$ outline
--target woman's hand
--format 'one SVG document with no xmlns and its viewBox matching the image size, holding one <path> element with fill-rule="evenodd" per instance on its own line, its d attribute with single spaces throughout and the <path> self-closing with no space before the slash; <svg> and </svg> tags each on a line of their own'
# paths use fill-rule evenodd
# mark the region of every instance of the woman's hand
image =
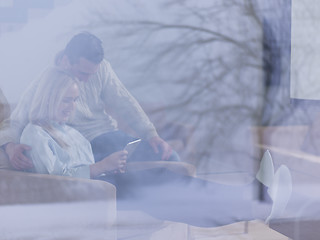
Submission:
<svg viewBox="0 0 320 240">
<path fill-rule="evenodd" d="M 116 152 L 115 152 L 110 155 L 102 160 L 101 162 L 104 162 L 105 165 L 106 171 L 113 171 L 123 173 L 125 172 L 125 168 L 128 155 L 128 152 L 124 150 Z"/>
<path fill-rule="evenodd" d="M 110 171 L 114 171 L 114 173 L 119 173 L 117 172 L 124 173 L 125 171 L 126 161 L 128 156 L 128 152 L 124 150 L 116 152 L 115 152 L 110 155 L 106 157 L 102 160 L 94 164 L 90 165 L 90 178 L 94 178 L 102 174 L 103 173 Z"/>
</svg>

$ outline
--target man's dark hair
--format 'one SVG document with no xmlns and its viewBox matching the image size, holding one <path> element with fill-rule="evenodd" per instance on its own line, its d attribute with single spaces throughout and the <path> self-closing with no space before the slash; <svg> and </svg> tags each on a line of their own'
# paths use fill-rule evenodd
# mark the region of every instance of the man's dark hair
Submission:
<svg viewBox="0 0 320 240">
<path fill-rule="evenodd" d="M 102 46 L 102 42 L 99 38 L 92 34 L 88 32 L 82 32 L 78 34 L 72 37 L 72 38 L 68 43 L 65 48 L 64 53 L 68 58 L 71 64 L 73 64 L 77 63 L 80 58 L 82 57 L 96 64 L 99 64 L 103 59 L 104 55 L 104 51 Z"/>
</svg>

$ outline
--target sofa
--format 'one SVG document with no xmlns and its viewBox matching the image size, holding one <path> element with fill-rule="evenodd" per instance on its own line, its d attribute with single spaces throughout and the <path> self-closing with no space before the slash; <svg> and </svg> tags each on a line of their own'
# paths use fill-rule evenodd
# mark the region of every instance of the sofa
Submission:
<svg viewBox="0 0 320 240">
<path fill-rule="evenodd" d="M 107 199 L 115 201 L 115 187 L 108 183 L 98 181 L 81 179 L 76 179 L 68 177 L 54 176 L 15 171 L 10 164 L 7 156 L 3 148 L 0 147 L 0 204 L 20 204 L 43 203 L 55 202 L 76 201 L 86 201 L 96 199 L 98 200 Z M 10 107 L 3 93 L 0 88 L 0 128 L 2 125 L 3 120 L 8 118 L 10 114 Z"/>
<path fill-rule="evenodd" d="M 102 239 L 101 236 L 107 239 L 116 239 L 116 222 L 117 218 L 116 203 L 116 189 L 114 185 L 103 181 L 41 174 L 19 171 L 14 170 L 9 161 L 4 149 L 0 147 L 0 239 L 21 239 L 28 239 L 28 235 L 31 239 L 44 238 L 48 231 L 57 235 L 57 239 L 88 239 Z M 158 161 L 154 162 L 135 162 L 127 166 L 128 171 L 134 171 L 159 167 L 164 167 L 178 173 L 193 176 L 195 175 L 195 167 L 190 164 L 182 162 L 173 162 Z M 10 107 L 0 88 L 0 128 L 2 125 L 3 120 L 8 118 L 10 114 Z M 61 232 L 60 236 L 57 232 Z"/>
<path fill-rule="evenodd" d="M 116 219 L 116 188 L 111 184 L 101 181 L 82 179 L 77 179 L 69 177 L 47 175 L 16 171 L 11 167 L 4 149 L 0 147 L 0 239 L 42 239 L 47 238 L 48 234 L 55 236 L 54 240 L 65 236 L 69 239 L 93 239 L 98 236 L 105 236 L 109 239 L 116 239 L 116 232 L 114 226 Z M 8 118 L 10 114 L 10 107 L 0 88 L 0 128 L 4 119 Z"/>
</svg>

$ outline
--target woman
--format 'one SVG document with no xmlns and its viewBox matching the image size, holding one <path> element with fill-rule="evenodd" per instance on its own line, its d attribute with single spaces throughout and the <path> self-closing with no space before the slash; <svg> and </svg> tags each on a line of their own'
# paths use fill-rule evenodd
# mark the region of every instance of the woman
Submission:
<svg viewBox="0 0 320 240">
<path fill-rule="evenodd" d="M 30 109 L 29 118 L 29 123 L 25 128 L 21 137 L 21 143 L 25 143 L 33 147 L 30 154 L 34 164 L 34 170 L 39 173 L 87 178 L 94 178 L 105 172 L 114 171 L 123 171 L 127 156 L 127 152 L 123 151 L 115 152 L 96 164 L 94 161 L 90 144 L 78 131 L 65 124 L 71 116 L 74 110 L 76 102 L 79 96 L 79 90 L 75 79 L 70 75 L 58 69 L 54 68 L 45 72 L 39 84 Z"/>
<path fill-rule="evenodd" d="M 263 219 L 267 215 L 254 216 L 255 209 L 254 202 L 250 201 L 247 195 L 251 196 L 252 186 L 229 186 L 210 182 L 190 177 L 175 174 L 162 168 L 150 170 L 131 172 L 124 172 L 127 156 L 127 152 L 123 150 L 111 154 L 95 164 L 90 144 L 79 132 L 66 124 L 73 114 L 76 104 L 81 104 L 77 82 L 71 75 L 56 68 L 47 71 L 42 78 L 38 87 L 31 106 L 29 117 L 29 123 L 25 128 L 21 137 L 21 143 L 27 144 L 31 146 L 30 156 L 34 164 L 34 171 L 40 173 L 98 179 L 113 183 L 117 189 L 117 205 L 119 209 L 137 209 L 142 210 L 160 219 L 184 222 L 199 226 L 217 226 L 243 220 L 247 220 L 259 217 Z"/>
</svg>

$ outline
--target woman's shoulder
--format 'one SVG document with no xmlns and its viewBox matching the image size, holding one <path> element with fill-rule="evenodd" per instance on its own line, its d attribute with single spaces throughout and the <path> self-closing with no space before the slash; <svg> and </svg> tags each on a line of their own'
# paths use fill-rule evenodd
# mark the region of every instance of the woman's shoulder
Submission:
<svg viewBox="0 0 320 240">
<path fill-rule="evenodd" d="M 41 126 L 35 124 L 29 123 L 25 126 L 25 127 L 23 131 L 24 132 L 40 132 L 44 131 Z"/>
<path fill-rule="evenodd" d="M 51 136 L 40 126 L 35 124 L 29 123 L 28 123 L 24 129 L 21 136 L 21 140 L 26 139 L 30 139 L 27 141 L 35 141 L 39 140 L 42 141 L 44 137 L 45 138 L 49 138 Z"/>
</svg>

